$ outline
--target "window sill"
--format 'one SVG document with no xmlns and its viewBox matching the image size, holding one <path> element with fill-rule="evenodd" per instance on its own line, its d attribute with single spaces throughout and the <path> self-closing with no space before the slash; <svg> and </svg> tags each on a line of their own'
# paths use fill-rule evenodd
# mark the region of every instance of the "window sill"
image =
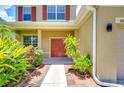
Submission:
<svg viewBox="0 0 124 93">
<path fill-rule="evenodd" d="M 65 22 L 69 20 L 44 20 L 42 21 L 54 22 Z"/>
<path fill-rule="evenodd" d="M 24 20 L 21 22 L 34 22 L 32 21 L 24 21 Z"/>
<path fill-rule="evenodd" d="M 27 23 L 34 22 L 71 22 L 73 20 L 45 20 L 39 21 L 35 20 L 37 21 L 15 21 L 18 22 L 23 22 Z"/>
</svg>

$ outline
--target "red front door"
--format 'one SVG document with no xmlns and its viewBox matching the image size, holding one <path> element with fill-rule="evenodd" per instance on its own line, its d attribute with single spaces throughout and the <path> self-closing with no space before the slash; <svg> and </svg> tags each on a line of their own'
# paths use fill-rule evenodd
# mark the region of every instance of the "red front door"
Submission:
<svg viewBox="0 0 124 93">
<path fill-rule="evenodd" d="M 66 57 L 65 52 L 65 48 L 63 47 L 65 47 L 64 43 L 64 39 L 51 39 L 51 57 Z"/>
</svg>

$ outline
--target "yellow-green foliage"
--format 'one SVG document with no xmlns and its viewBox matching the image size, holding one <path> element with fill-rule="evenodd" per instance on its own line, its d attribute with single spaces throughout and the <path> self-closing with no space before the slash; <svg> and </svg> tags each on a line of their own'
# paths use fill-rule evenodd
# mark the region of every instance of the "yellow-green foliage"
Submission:
<svg viewBox="0 0 124 93">
<path fill-rule="evenodd" d="M 79 50 L 77 49 L 79 44 L 79 40 L 77 38 L 70 35 L 68 35 L 65 39 L 64 41 L 65 43 L 66 52 L 67 56 L 72 58 L 75 59 L 76 59 L 79 54 Z"/>
<path fill-rule="evenodd" d="M 35 50 L 35 54 L 34 63 L 33 65 L 36 67 L 40 66 L 43 62 L 43 53 L 41 49 L 36 48 Z"/>
<path fill-rule="evenodd" d="M 0 38 L 2 38 L 8 36 L 13 37 L 13 35 L 16 35 L 15 30 L 13 27 L 3 24 L 0 24 Z"/>
<path fill-rule="evenodd" d="M 82 55 L 79 50 L 78 48 L 79 42 L 79 41 L 76 37 L 69 35 L 68 35 L 65 40 L 64 42 L 65 42 L 66 53 L 68 57 L 74 58 L 73 59 L 74 63 L 72 67 L 73 69 L 77 70 L 81 73 L 83 73 L 90 69 L 92 67 L 92 63 L 90 57 L 90 55 L 88 54 L 85 55 L 85 54 Z"/>
<path fill-rule="evenodd" d="M 21 81 L 26 74 L 27 72 L 27 67 L 28 69 L 31 65 L 28 63 L 28 59 L 29 61 L 30 59 L 25 57 L 24 54 L 27 51 L 33 47 L 31 46 L 25 47 L 19 42 L 17 40 L 10 37 L 2 37 L 4 38 L 0 38 L 0 86 L 14 86 Z"/>
<path fill-rule="evenodd" d="M 77 70 L 82 74 L 85 72 L 89 71 L 89 70 L 92 66 L 92 61 L 91 63 L 90 55 L 88 54 L 84 55 L 81 55 L 77 58 L 75 63 L 72 67 Z"/>
</svg>

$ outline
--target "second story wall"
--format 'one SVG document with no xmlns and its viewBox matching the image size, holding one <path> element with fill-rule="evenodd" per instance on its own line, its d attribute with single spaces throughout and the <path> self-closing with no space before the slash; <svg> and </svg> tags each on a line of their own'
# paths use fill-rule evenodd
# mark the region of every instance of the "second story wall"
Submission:
<svg viewBox="0 0 124 93">
<path fill-rule="evenodd" d="M 71 5 L 70 8 L 70 20 L 74 20 L 76 17 L 76 11 L 77 5 Z"/>
<path fill-rule="evenodd" d="M 37 10 L 36 15 L 36 21 L 38 22 L 42 21 L 42 6 L 41 5 L 37 5 L 36 8 L 36 12 Z"/>
<path fill-rule="evenodd" d="M 64 12 L 61 12 L 62 10 L 62 9 L 61 7 L 59 11 L 60 11 L 59 13 L 58 10 L 57 6 L 55 6 L 56 8 L 55 12 L 52 12 L 54 10 L 50 10 L 52 11 L 48 14 L 48 7 L 47 5 L 41 5 L 33 6 L 29 6 L 23 5 L 25 6 L 17 6 L 16 9 L 16 21 L 35 21 L 39 22 L 44 21 L 64 21 L 62 20 L 67 21 L 74 20 L 76 16 L 76 7 L 78 6 L 74 5 L 65 5 L 64 10 Z M 50 18 L 50 16 L 53 17 L 55 16 L 56 18 L 51 20 L 51 19 L 48 18 L 48 15 L 49 15 Z M 62 19 L 63 14 L 62 13 L 64 13 L 64 19 Z M 57 19 L 58 16 L 59 19 Z M 27 7 L 29 8 L 24 8 Z M 50 14 L 51 13 L 51 16 Z"/>
</svg>

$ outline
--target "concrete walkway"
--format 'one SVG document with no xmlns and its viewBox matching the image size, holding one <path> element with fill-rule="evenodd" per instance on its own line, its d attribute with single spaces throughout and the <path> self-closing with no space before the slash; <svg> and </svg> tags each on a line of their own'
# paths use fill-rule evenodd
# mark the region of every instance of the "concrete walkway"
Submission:
<svg viewBox="0 0 124 93">
<path fill-rule="evenodd" d="M 41 87 L 67 87 L 67 83 L 65 74 L 64 65 L 51 65 L 51 66 L 48 72 L 47 73 L 47 74 L 41 85 Z"/>
</svg>

